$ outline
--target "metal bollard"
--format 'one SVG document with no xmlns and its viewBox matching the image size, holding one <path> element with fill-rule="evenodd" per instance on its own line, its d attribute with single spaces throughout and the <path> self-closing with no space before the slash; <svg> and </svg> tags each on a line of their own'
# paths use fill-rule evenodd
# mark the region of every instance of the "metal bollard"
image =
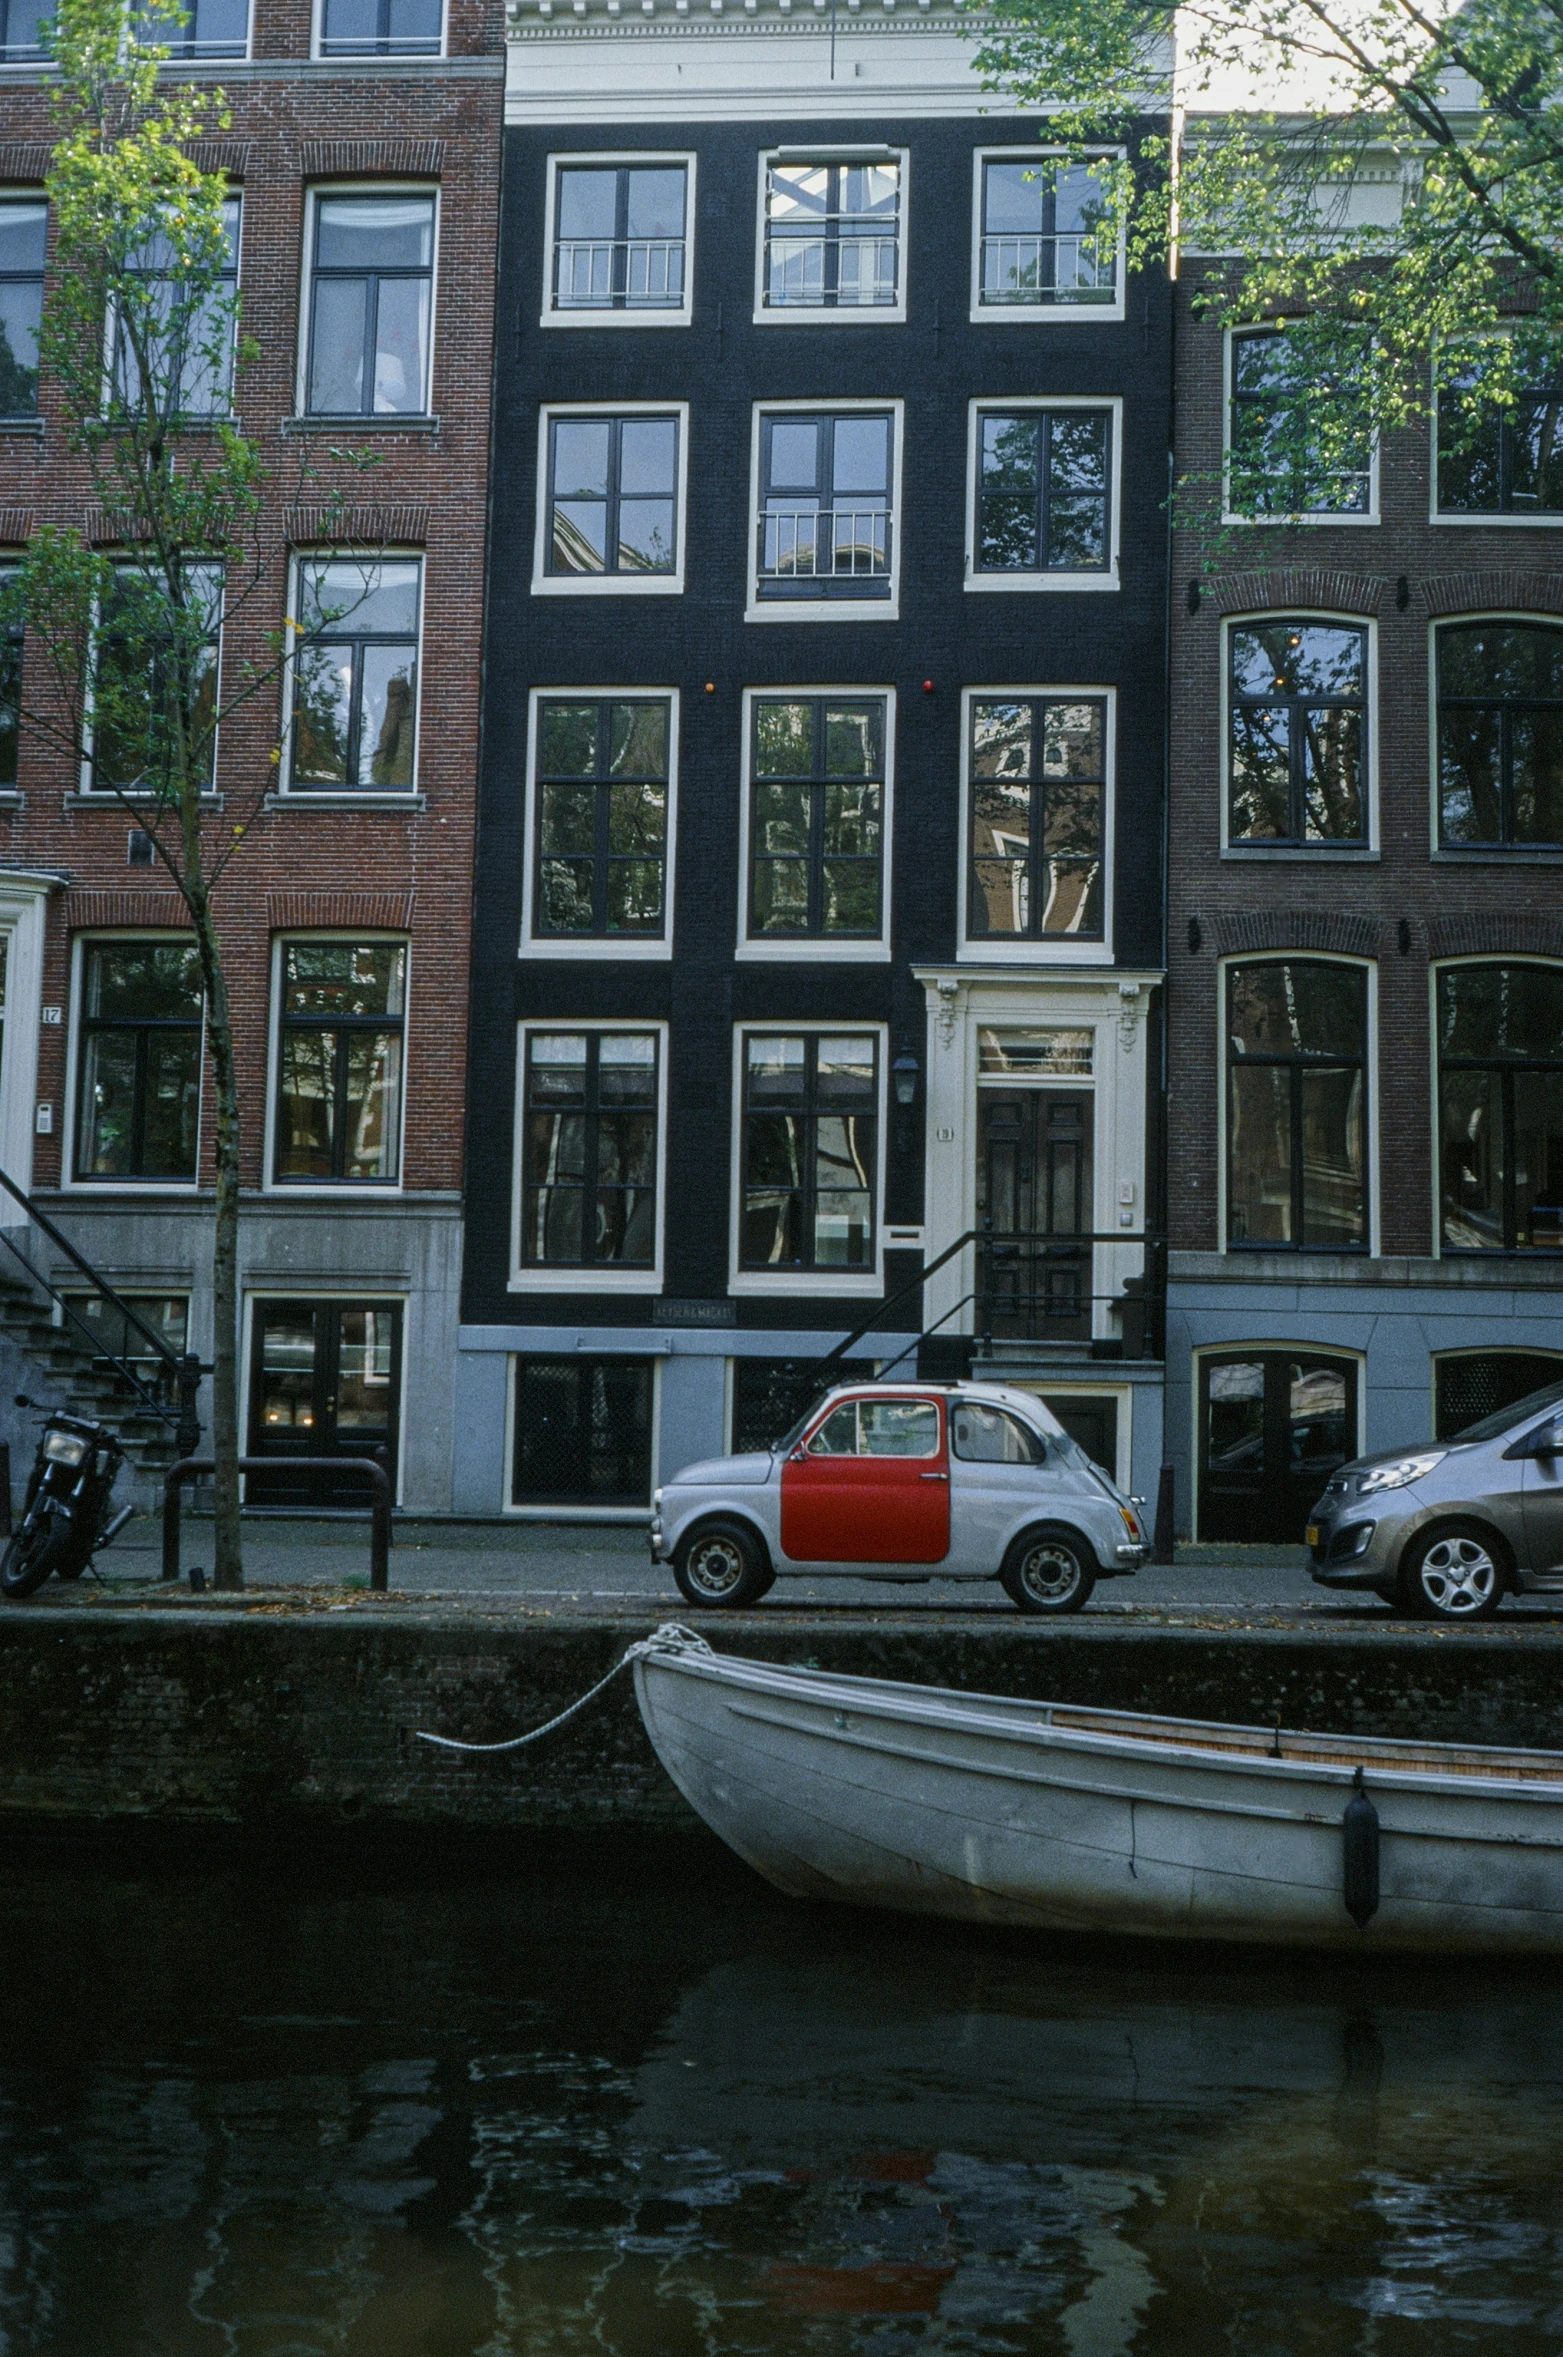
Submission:
<svg viewBox="0 0 1563 2357">
<path fill-rule="evenodd" d="M 238 1462 L 241 1474 L 275 1472 L 283 1465 L 289 1470 L 360 1473 L 368 1478 L 371 1495 L 370 1587 L 373 1592 L 388 1593 L 392 1508 L 389 1476 L 382 1448 L 378 1460 L 369 1458 L 298 1457 L 290 1459 L 241 1457 Z M 183 1482 L 214 1472 L 213 1460 L 186 1458 L 172 1467 L 165 1477 L 164 1491 L 161 1578 L 168 1583 L 180 1578 L 180 1495 Z"/>
<path fill-rule="evenodd" d="M 1150 1562 L 1155 1565 L 1171 1566 L 1175 1560 L 1174 1524 L 1175 1467 L 1168 1463 L 1162 1465 L 1159 1476 L 1156 1509 Z"/>
</svg>

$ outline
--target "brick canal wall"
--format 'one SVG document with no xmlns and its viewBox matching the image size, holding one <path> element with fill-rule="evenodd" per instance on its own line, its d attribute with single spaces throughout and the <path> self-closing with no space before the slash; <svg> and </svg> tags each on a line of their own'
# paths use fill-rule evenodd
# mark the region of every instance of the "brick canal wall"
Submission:
<svg viewBox="0 0 1563 2357">
<path fill-rule="evenodd" d="M 33 1607 L 0 1620 L 0 1828 L 36 1830 L 152 1824 L 284 1836 L 357 1828 L 447 1839 L 464 1833 L 692 1823 L 645 1741 L 627 1674 L 570 1725 L 535 1748 L 483 1760 L 435 1751 L 412 1738 L 417 1727 L 491 1741 L 544 1722 L 602 1675 L 651 1621 L 479 1617 L 459 1608 L 289 1610 L 271 1606 L 82 1611 Z M 717 1649 L 900 1680 L 1234 1721 L 1374 1734 L 1563 1748 L 1563 1630 L 1501 1625 L 1480 1630 L 1030 1626 L 1013 1620 L 888 1623 L 846 1617 L 777 1620 L 762 1613 L 705 1628 Z"/>
</svg>

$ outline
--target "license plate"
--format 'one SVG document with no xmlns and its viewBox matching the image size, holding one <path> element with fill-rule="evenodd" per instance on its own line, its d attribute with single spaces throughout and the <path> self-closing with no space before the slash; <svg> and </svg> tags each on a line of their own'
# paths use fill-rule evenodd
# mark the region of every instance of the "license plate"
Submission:
<svg viewBox="0 0 1563 2357">
<path fill-rule="evenodd" d="M 1315 1524 L 1308 1524 L 1305 1533 L 1305 1542 L 1309 1548 L 1316 1549 L 1320 1542 L 1319 1526 Z"/>
</svg>

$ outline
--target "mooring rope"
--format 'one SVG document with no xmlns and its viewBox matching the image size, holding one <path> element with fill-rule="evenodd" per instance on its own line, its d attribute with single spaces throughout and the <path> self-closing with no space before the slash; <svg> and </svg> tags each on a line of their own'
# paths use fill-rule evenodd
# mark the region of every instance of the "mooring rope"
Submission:
<svg viewBox="0 0 1563 2357">
<path fill-rule="evenodd" d="M 516 1737 L 495 1743 L 470 1743 L 422 1730 L 414 1730 L 417 1739 L 435 1746 L 470 1753 L 500 1753 L 522 1747 L 542 1739 L 579 1713 L 625 1669 L 637 1660 L 656 1655 L 674 1655 L 688 1652 L 710 1656 L 711 1649 L 704 1639 L 677 1623 L 662 1624 L 652 1635 L 631 1645 L 619 1661 L 585 1693 L 547 1723 Z"/>
</svg>

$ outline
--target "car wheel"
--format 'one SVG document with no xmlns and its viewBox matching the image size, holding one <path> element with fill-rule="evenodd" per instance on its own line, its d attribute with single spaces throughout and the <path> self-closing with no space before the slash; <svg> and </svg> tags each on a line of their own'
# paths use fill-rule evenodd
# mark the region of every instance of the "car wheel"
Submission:
<svg viewBox="0 0 1563 2357">
<path fill-rule="evenodd" d="M 1057 1530 L 1040 1530 L 1027 1533 L 1013 1544 L 998 1577 L 1016 1608 L 1025 1614 L 1056 1614 L 1081 1610 L 1091 1594 L 1096 1580 L 1096 1566 L 1088 1548 L 1075 1533 Z"/>
<path fill-rule="evenodd" d="M 1447 1524 L 1417 1540 L 1404 1558 L 1401 1583 L 1409 1609 L 1421 1616 L 1450 1621 L 1468 1621 L 1490 1617 L 1497 1609 L 1507 1586 L 1506 1568 L 1495 1539 L 1477 1524 Z"/>
<path fill-rule="evenodd" d="M 707 1523 L 680 1544 L 673 1558 L 674 1577 L 681 1593 L 691 1604 L 708 1608 L 735 1608 L 757 1601 L 767 1592 L 775 1576 L 754 1535 L 736 1522 Z"/>
</svg>

